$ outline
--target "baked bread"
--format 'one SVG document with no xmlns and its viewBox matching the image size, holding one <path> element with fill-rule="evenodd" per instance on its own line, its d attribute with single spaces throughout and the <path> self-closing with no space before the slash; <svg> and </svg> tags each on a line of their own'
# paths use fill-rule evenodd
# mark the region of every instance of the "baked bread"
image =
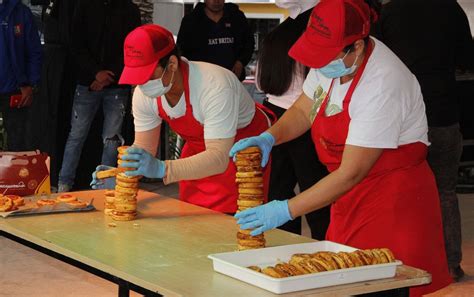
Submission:
<svg viewBox="0 0 474 297">
<path fill-rule="evenodd" d="M 119 169 L 117 168 L 113 168 L 111 169 L 100 171 L 98 171 L 96 175 L 98 179 L 103 179 L 113 177 L 117 175 L 119 173 Z"/>
<path fill-rule="evenodd" d="M 113 220 L 120 221 L 130 221 L 135 219 L 137 215 L 137 212 L 129 212 L 131 213 L 123 212 L 119 212 L 115 210 L 113 212 L 112 210 L 111 218 L 112 216 Z"/>
<path fill-rule="evenodd" d="M 77 200 L 76 196 L 69 194 L 61 194 L 55 198 L 59 202 L 72 202 Z"/>
<path fill-rule="evenodd" d="M 248 147 L 238 152 L 237 155 L 248 154 L 261 153 L 260 148 L 256 146 L 251 146 L 253 147 Z"/>
<path fill-rule="evenodd" d="M 261 270 L 260 272 L 272 277 L 280 278 L 305 274 L 344 269 L 367 265 L 373 265 L 394 262 L 395 258 L 390 249 L 386 248 L 378 248 L 380 249 L 360 250 L 356 250 L 352 252 L 340 252 L 336 253 L 327 251 L 321 251 L 311 254 L 306 253 L 302 254 L 293 254 L 288 262 L 289 263 L 283 262 L 278 263 L 274 266 L 267 267 Z M 241 229 L 238 234 L 238 238 L 243 237 Z M 259 266 L 250 266 L 254 268 Z"/>
<path fill-rule="evenodd" d="M 73 209 L 78 209 L 85 208 L 87 207 L 87 203 L 83 201 L 77 200 L 73 201 L 71 201 L 67 203 L 68 207 L 72 208 Z"/>
<path fill-rule="evenodd" d="M 39 201 L 38 199 L 36 203 L 38 207 L 47 206 L 51 206 L 56 204 L 57 202 L 56 200 L 50 199 L 40 199 Z"/>
<path fill-rule="evenodd" d="M 5 195 L 4 197 L 10 198 L 15 206 L 17 207 L 25 205 L 24 198 L 20 197 L 22 196 L 14 195 Z"/>
<path fill-rule="evenodd" d="M 13 202 L 12 199 L 2 195 L 2 197 L 0 197 L 0 212 L 5 212 L 13 210 L 14 206 L 15 207 Z"/>
</svg>

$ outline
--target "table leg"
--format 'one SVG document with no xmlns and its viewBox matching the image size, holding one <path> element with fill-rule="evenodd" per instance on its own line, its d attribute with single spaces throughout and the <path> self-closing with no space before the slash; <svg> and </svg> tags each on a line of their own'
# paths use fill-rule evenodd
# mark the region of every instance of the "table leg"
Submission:
<svg viewBox="0 0 474 297">
<path fill-rule="evenodd" d="M 119 278 L 116 278 L 114 282 L 118 284 L 118 297 L 129 297 L 130 292 L 129 283 Z"/>
</svg>

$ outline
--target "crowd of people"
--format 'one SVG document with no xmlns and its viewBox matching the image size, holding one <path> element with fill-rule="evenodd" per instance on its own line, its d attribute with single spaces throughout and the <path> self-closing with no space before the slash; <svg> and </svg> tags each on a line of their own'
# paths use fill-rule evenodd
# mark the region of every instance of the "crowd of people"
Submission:
<svg viewBox="0 0 474 297">
<path fill-rule="evenodd" d="M 456 0 L 393 0 L 383 4 L 377 0 L 324 0 L 298 1 L 276 0 L 276 5 L 288 9 L 290 17 L 267 34 L 259 46 L 255 79 L 256 87 L 267 95 L 264 105 L 256 104 L 242 83 L 255 46 L 252 29 L 238 5 L 220 0 L 204 0 L 183 18 L 176 42 L 171 32 L 157 24 L 141 25 L 139 8 L 130 0 L 46 0 L 44 11 L 45 33 L 43 50 L 30 10 L 18 0 L 0 0 L 1 35 L 0 70 L 0 106 L 8 136 L 8 149 L 18 151 L 40 148 L 52 155 L 51 176 L 60 193 L 74 189 L 76 173 L 85 141 L 98 110 L 102 106 L 103 116 L 101 164 L 93 175 L 92 188 L 100 188 L 105 182 L 96 178 L 96 172 L 117 165 L 117 148 L 127 142 L 122 132 L 127 113 L 131 109 L 134 118 L 133 145 L 123 157 L 121 166 L 134 169 L 128 175 L 162 179 L 165 184 L 179 182 L 181 200 L 235 216 L 242 229 L 253 229 L 252 236 L 276 227 L 301 234 L 301 217 L 305 215 L 314 239 L 327 239 L 361 248 L 390 247 L 404 263 L 429 271 L 434 279 L 430 285 L 411 289 L 411 296 L 419 296 L 439 289 L 462 278 L 461 227 L 458 200 L 455 189 L 462 144 L 459 122 L 460 106 L 456 97 L 455 72 L 457 67 L 473 69 L 471 33 L 466 15 Z M 267 204 L 237 213 L 238 190 L 234 180 L 237 168 L 233 161 L 236 152 L 257 145 L 262 153 L 263 175 L 251 177 L 263 182 Z M 164 160 L 156 158 L 163 122 L 186 141 L 179 160 Z M 42 137 L 31 135 L 26 123 L 32 114 L 43 117 L 36 129 Z"/>
</svg>

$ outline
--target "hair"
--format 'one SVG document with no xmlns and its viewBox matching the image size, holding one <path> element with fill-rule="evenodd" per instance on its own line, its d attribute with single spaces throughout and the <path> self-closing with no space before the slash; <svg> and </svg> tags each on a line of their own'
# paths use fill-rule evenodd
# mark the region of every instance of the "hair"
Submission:
<svg viewBox="0 0 474 297">
<path fill-rule="evenodd" d="M 291 58 L 288 53 L 291 47 L 298 39 L 306 29 L 308 18 L 301 17 L 294 20 L 289 18 L 282 23 L 273 30 L 267 34 L 262 43 L 261 48 L 258 54 L 258 67 L 257 80 L 259 88 L 267 94 L 279 96 L 283 94 L 288 90 L 292 83 L 295 75 L 297 71 L 309 72 L 309 68 L 305 67 L 297 67 L 295 60 Z"/>
<path fill-rule="evenodd" d="M 178 61 L 178 66 L 181 62 L 181 56 L 179 48 L 176 45 L 170 53 L 169 53 L 164 57 L 159 60 L 159 67 L 160 65 L 163 69 L 166 68 L 169 62 L 170 57 L 174 55 L 175 56 L 177 57 Z"/>
</svg>

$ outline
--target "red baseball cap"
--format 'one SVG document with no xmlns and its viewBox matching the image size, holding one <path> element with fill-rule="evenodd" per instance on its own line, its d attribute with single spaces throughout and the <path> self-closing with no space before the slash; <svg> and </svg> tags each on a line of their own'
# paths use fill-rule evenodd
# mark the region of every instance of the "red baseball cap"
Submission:
<svg viewBox="0 0 474 297">
<path fill-rule="evenodd" d="M 124 62 L 125 66 L 118 84 L 141 85 L 145 83 L 149 80 L 157 66 L 159 60 L 169 54 L 175 47 L 174 37 L 170 31 L 158 25 L 152 24 L 148 24 L 137 28 L 128 34 L 124 43 Z"/>
<path fill-rule="evenodd" d="M 330 63 L 346 46 L 350 45 L 356 41 L 364 38 L 369 35 L 370 28 L 371 8 L 362 0 L 323 0 L 317 4 L 313 10 L 306 30 L 289 51 L 289 55 L 297 61 L 312 68 L 320 68 Z"/>
</svg>

